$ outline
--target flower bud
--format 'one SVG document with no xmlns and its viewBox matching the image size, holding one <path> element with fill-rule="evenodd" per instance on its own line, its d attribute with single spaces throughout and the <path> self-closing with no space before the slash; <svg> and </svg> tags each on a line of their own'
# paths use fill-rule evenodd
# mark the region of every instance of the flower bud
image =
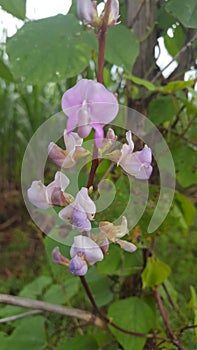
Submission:
<svg viewBox="0 0 197 350">
<path fill-rule="evenodd" d="M 79 19 L 81 19 L 82 20 L 84 24 L 92 24 L 94 20 L 95 17 L 97 17 L 97 13 L 95 7 L 94 8 L 94 3 L 90 0 L 77 0 L 77 12 Z"/>
</svg>

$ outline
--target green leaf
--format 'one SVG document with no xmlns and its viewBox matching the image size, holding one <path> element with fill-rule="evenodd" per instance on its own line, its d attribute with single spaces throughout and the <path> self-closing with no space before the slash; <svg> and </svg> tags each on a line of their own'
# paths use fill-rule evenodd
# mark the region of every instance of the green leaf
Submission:
<svg viewBox="0 0 197 350">
<path fill-rule="evenodd" d="M 130 73 L 132 67 L 139 53 L 139 43 L 137 39 L 131 30 L 122 25 L 110 27 L 107 33 L 107 38 L 105 54 L 105 59 L 111 63 L 124 68 L 127 73 Z"/>
<path fill-rule="evenodd" d="M 133 297 L 117 301 L 110 305 L 108 312 L 108 315 L 111 320 L 120 327 L 128 331 L 138 332 L 147 334 L 151 329 L 154 325 L 155 320 L 155 316 L 154 312 L 150 306 L 142 299 L 136 297 Z M 111 326 L 109 326 L 112 333 L 125 350 L 142 350 L 145 345 L 146 339 L 125 334 Z"/>
<path fill-rule="evenodd" d="M 148 111 L 148 115 L 151 121 L 152 121 L 158 125 L 166 121 L 171 121 L 175 115 L 175 109 L 174 102 L 170 96 L 159 96 L 153 100 L 149 105 Z M 176 104 L 178 105 L 178 101 Z"/>
<path fill-rule="evenodd" d="M 187 226 L 191 226 L 194 222 L 195 215 L 196 211 L 195 207 L 191 201 L 189 199 L 179 192 L 176 192 L 175 195 L 175 201 L 179 207 L 181 211 L 187 225 Z"/>
<path fill-rule="evenodd" d="M 79 289 L 80 281 L 80 279 L 75 276 L 65 276 L 65 281 L 62 285 L 58 284 L 55 284 L 51 286 L 50 287 L 46 292 L 44 295 L 43 299 L 44 301 L 56 304 L 63 304 L 67 303 L 69 299 L 76 295 Z"/>
<path fill-rule="evenodd" d="M 175 167 L 177 172 L 177 179 L 179 183 L 182 187 L 187 187 L 197 183 L 197 179 L 197 154 L 196 150 L 195 150 L 190 147 L 185 145 L 180 142 L 176 142 L 171 149 L 172 155 L 175 163 Z"/>
<path fill-rule="evenodd" d="M 130 80 L 134 82 L 135 84 L 144 86 L 146 88 L 150 91 L 154 91 L 158 89 L 157 88 L 155 85 L 148 81 L 144 79 L 139 78 L 132 75 L 126 75 L 125 78 Z"/>
<path fill-rule="evenodd" d="M 31 298 L 35 298 L 42 294 L 43 290 L 52 283 L 52 281 L 51 277 L 45 276 L 40 276 L 24 287 L 20 293 L 19 292 L 19 296 L 24 297 Z"/>
<path fill-rule="evenodd" d="M 113 298 L 113 294 L 111 290 L 111 282 L 108 277 L 104 275 L 98 274 L 97 270 L 94 266 L 93 268 L 89 269 L 87 276 L 86 274 L 86 279 L 87 281 L 94 298 L 96 302 L 99 307 L 103 306 L 109 303 Z"/>
<path fill-rule="evenodd" d="M 143 288 L 148 287 L 153 287 L 162 283 L 166 280 L 169 275 L 171 271 L 170 267 L 157 258 L 152 256 L 148 258 L 146 266 L 142 273 Z"/>
<path fill-rule="evenodd" d="M 16 79 L 23 78 L 26 83 L 35 84 L 43 84 L 50 81 L 55 81 L 60 79 L 72 77 L 83 71 L 90 61 L 91 50 L 96 43 L 93 32 L 85 32 L 77 20 L 73 15 L 58 15 L 56 16 L 26 23 L 12 38 L 8 38 L 7 45 L 7 52 L 9 56 L 13 74 Z"/>
<path fill-rule="evenodd" d="M 172 28 L 173 32 L 173 37 L 169 37 L 169 36 L 167 33 L 164 37 L 164 43 L 166 47 L 166 48 L 171 56 L 175 56 L 181 49 L 183 46 L 185 42 L 185 34 L 183 30 L 181 25 L 178 25 L 174 28 Z"/>
<path fill-rule="evenodd" d="M 90 335 L 86 335 L 88 334 L 82 336 L 78 336 L 78 335 L 71 339 L 67 338 L 58 345 L 55 349 L 56 350 L 74 350 L 72 349 L 79 350 L 88 350 L 86 349 L 96 350 L 98 349 L 97 344 L 94 338 Z"/>
<path fill-rule="evenodd" d="M 169 83 L 163 87 L 160 87 L 158 90 L 164 93 L 170 93 L 175 91 L 184 89 L 189 87 L 193 85 L 196 82 L 193 80 L 190 80 L 186 81 L 173 81 Z"/>
<path fill-rule="evenodd" d="M 14 80 L 13 76 L 10 71 L 9 67 L 4 63 L 2 59 L 0 59 L 0 76 L 1 78 L 10 82 L 13 82 Z"/>
<path fill-rule="evenodd" d="M 166 4 L 166 10 L 175 17 L 186 27 L 193 28 L 197 28 L 197 4 L 196 0 L 189 0 L 185 1 L 175 0 L 169 0 Z"/>
<path fill-rule="evenodd" d="M 193 286 L 190 286 L 191 298 L 190 303 L 189 301 L 189 306 L 193 309 L 194 315 L 194 325 L 197 325 L 197 295 L 195 290 Z M 197 338 L 197 328 L 195 328 L 195 333 Z"/>
<path fill-rule="evenodd" d="M 26 12 L 26 0 L 0 0 L 0 6 L 6 11 L 10 13 L 14 16 L 22 20 L 26 19 L 25 18 Z"/>
<path fill-rule="evenodd" d="M 38 316 L 34 317 L 29 317 L 27 322 L 27 319 L 23 319 L 19 321 L 18 322 L 17 328 L 13 331 L 11 335 L 7 337 L 1 338 L 1 349 L 4 350 L 8 350 L 6 349 L 13 350 L 20 350 L 24 349 L 33 350 L 43 350 L 43 348 L 45 344 L 45 339 L 44 318 L 41 316 Z"/>
</svg>

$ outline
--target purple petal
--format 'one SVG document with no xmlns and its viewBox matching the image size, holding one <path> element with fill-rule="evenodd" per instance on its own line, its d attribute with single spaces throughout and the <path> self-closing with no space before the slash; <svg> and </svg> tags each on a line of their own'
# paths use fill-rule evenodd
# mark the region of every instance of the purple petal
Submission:
<svg viewBox="0 0 197 350">
<path fill-rule="evenodd" d="M 74 209 L 73 216 L 73 226 L 83 231 L 90 231 L 91 229 L 91 224 L 87 217 L 87 215 L 78 205 L 78 207 Z"/>
<path fill-rule="evenodd" d="M 37 207 L 41 209 L 46 209 L 50 207 L 50 202 L 49 204 L 48 198 L 46 192 L 46 186 L 40 181 L 33 181 L 31 186 L 27 191 L 27 195 L 30 202 Z"/>
<path fill-rule="evenodd" d="M 148 163 L 146 164 L 150 165 L 152 161 L 152 152 L 150 148 L 146 146 L 140 151 L 135 152 L 136 158 L 137 156 L 140 161 L 140 162 L 144 163 Z"/>
<path fill-rule="evenodd" d="M 94 134 L 95 143 L 98 149 L 99 148 L 102 146 L 102 143 L 104 135 L 103 126 L 101 124 L 97 123 L 93 123 L 92 126 L 95 130 L 95 136 Z"/>
<path fill-rule="evenodd" d="M 150 177 L 153 169 L 151 165 L 148 165 L 144 164 L 140 169 L 136 175 L 135 174 L 136 179 L 144 180 L 148 180 Z"/>
<path fill-rule="evenodd" d="M 61 264 L 61 254 L 59 250 L 59 247 L 55 247 L 52 252 L 52 261 L 57 264 Z"/>
<path fill-rule="evenodd" d="M 71 204 L 62 209 L 59 213 L 60 214 L 58 214 L 61 219 L 65 221 L 71 221 L 72 219 L 73 214 L 74 210 L 74 207 L 72 202 Z"/>
<path fill-rule="evenodd" d="M 101 250 L 97 244 L 91 239 L 90 238 L 85 236 L 80 235 L 75 237 L 74 238 L 74 242 L 71 248 L 70 253 L 71 257 L 73 257 L 78 254 L 83 254 L 86 259 L 89 263 L 91 265 L 92 265 L 98 261 L 101 261 L 103 258 L 103 254 Z"/>
<path fill-rule="evenodd" d="M 61 168 L 67 155 L 66 151 L 62 149 L 53 142 L 51 142 L 48 147 L 48 155 L 53 162 Z"/>
<path fill-rule="evenodd" d="M 80 276 L 84 276 L 87 272 L 88 268 L 86 261 L 81 258 L 77 255 L 70 260 L 69 265 L 69 269 L 70 273 L 76 275 Z"/>
<path fill-rule="evenodd" d="M 87 24 L 91 24 L 94 17 L 94 11 L 95 11 L 93 6 L 93 2 L 90 0 L 77 0 L 77 12 L 78 16 L 83 22 Z"/>
<path fill-rule="evenodd" d="M 96 207 L 94 203 L 91 199 L 88 194 L 88 189 L 84 187 L 82 187 L 80 191 L 78 193 L 75 200 L 75 205 L 78 207 L 83 208 L 84 212 L 86 213 L 89 220 L 93 220 L 95 215 L 96 209 Z"/>
</svg>

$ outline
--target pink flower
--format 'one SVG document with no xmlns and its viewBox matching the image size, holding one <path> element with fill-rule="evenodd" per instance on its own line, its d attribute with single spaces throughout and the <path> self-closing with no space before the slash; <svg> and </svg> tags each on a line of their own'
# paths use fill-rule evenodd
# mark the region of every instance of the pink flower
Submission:
<svg viewBox="0 0 197 350">
<path fill-rule="evenodd" d="M 90 220 L 91 222 L 94 218 L 96 210 L 96 207 L 94 203 L 91 199 L 88 194 L 88 189 L 84 187 L 82 187 L 80 191 L 78 193 L 75 199 L 71 204 L 64 208 L 59 212 L 59 217 L 65 221 L 69 221 L 73 223 L 73 227 L 76 228 L 81 231 L 90 231 L 91 229 L 91 225 Z"/>
<path fill-rule="evenodd" d="M 86 274 L 88 269 L 87 263 L 91 264 L 92 265 L 99 261 L 103 260 L 103 255 L 102 251 L 98 245 L 91 239 L 90 238 L 85 236 L 80 235 L 75 237 L 74 238 L 74 242 L 71 248 L 70 253 L 72 259 L 70 260 L 69 267 L 69 271 L 73 274 L 80 276 L 82 276 Z"/>
<path fill-rule="evenodd" d="M 69 184 L 69 179 L 62 173 L 58 171 L 59 172 L 56 172 L 54 181 L 47 186 L 46 186 L 40 181 L 33 181 L 31 186 L 28 190 L 27 192 L 28 198 L 31 203 L 37 207 L 41 209 L 46 209 L 52 206 L 57 205 L 63 205 L 68 204 L 73 200 L 72 196 L 68 194 L 63 192 Z"/>
<path fill-rule="evenodd" d="M 57 165 L 64 168 L 70 168 L 74 166 L 79 159 L 86 157 L 89 153 L 89 151 L 88 151 L 82 147 L 81 146 L 83 142 L 83 139 L 79 137 L 80 136 L 76 133 L 72 132 L 68 134 L 66 128 L 64 131 L 64 141 L 66 148 L 66 150 L 64 150 L 58 146 L 53 142 L 50 143 L 48 147 L 48 154 L 52 161 Z"/>
<path fill-rule="evenodd" d="M 152 158 L 152 153 L 150 148 L 146 146 L 140 151 L 133 152 L 134 148 L 134 144 L 132 140 L 131 130 L 126 133 L 126 137 L 128 144 L 125 144 L 122 146 L 120 158 L 118 160 L 117 165 L 121 166 L 126 173 L 130 175 L 136 177 L 134 178 L 144 180 L 149 179 L 149 178 L 152 172 L 152 168 L 151 164 Z"/>
<path fill-rule="evenodd" d="M 69 265 L 69 260 L 63 256 L 60 252 L 59 247 L 55 247 L 52 252 L 52 256 L 51 254 L 52 260 L 55 264 L 67 266 Z"/>
<path fill-rule="evenodd" d="M 117 100 L 114 95 L 110 92 L 101 84 L 92 80 L 82 79 L 73 87 L 65 92 L 62 98 L 62 108 L 64 112 L 68 117 L 67 128 L 67 132 L 68 134 L 75 129 L 78 124 L 78 133 L 80 137 L 84 138 L 88 136 L 92 128 L 95 130 L 95 142 L 97 147 L 101 147 L 103 138 L 103 126 L 109 123 L 116 117 L 119 108 Z"/>
</svg>

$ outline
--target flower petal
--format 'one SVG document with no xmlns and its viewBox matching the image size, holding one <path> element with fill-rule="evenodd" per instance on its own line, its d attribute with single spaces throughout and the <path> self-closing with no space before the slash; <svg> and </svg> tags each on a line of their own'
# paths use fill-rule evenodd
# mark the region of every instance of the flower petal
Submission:
<svg viewBox="0 0 197 350">
<path fill-rule="evenodd" d="M 93 123 L 92 126 L 95 130 L 95 136 L 94 134 L 95 143 L 98 149 L 99 148 L 102 146 L 102 143 L 104 135 L 103 126 L 101 124 L 97 123 Z"/>
<path fill-rule="evenodd" d="M 103 255 L 102 251 L 99 247 L 93 240 L 88 237 L 80 235 L 74 237 L 74 242 L 71 248 L 70 253 L 71 257 L 73 257 L 78 254 L 82 254 L 88 262 L 91 266 L 92 265 L 98 261 L 100 261 L 103 259 Z"/>
<path fill-rule="evenodd" d="M 131 253 L 135 251 L 137 248 L 133 243 L 127 241 L 121 240 L 116 240 L 116 243 L 119 244 L 122 249 L 126 251 Z"/>
<path fill-rule="evenodd" d="M 50 203 L 49 203 L 46 191 L 46 186 L 40 181 L 33 181 L 31 186 L 27 191 L 27 195 L 30 202 L 37 207 L 41 209 L 46 209 L 50 207 Z"/>
<path fill-rule="evenodd" d="M 73 201 L 73 203 L 70 204 L 61 210 L 58 215 L 59 215 L 60 218 L 65 221 L 71 221 L 72 219 L 73 214 L 74 210 Z"/>
<path fill-rule="evenodd" d="M 91 24 L 93 20 L 95 11 L 93 4 L 94 3 L 90 0 L 77 0 L 77 13 L 79 18 L 86 24 Z"/>
<path fill-rule="evenodd" d="M 83 139 L 76 133 L 72 132 L 68 133 L 66 128 L 64 131 L 64 141 L 66 148 L 66 149 L 68 152 L 68 153 L 74 149 L 77 147 L 75 146 L 81 146 L 83 142 Z"/>
<path fill-rule="evenodd" d="M 93 220 L 96 212 L 96 208 L 95 204 L 91 199 L 88 194 L 88 189 L 84 187 L 82 187 L 80 191 L 78 193 L 75 200 L 75 205 L 78 206 L 78 204 L 80 208 L 84 208 L 83 209 L 87 214 L 87 216 L 89 220 Z"/>
<path fill-rule="evenodd" d="M 86 261 L 81 258 L 77 255 L 70 260 L 69 265 L 69 269 L 70 273 L 76 275 L 80 276 L 84 276 L 87 272 L 88 271 L 88 267 Z"/>
<path fill-rule="evenodd" d="M 82 231 L 90 231 L 91 229 L 91 224 L 87 217 L 87 215 L 82 208 L 79 207 L 81 206 L 76 206 L 78 207 L 74 209 L 73 216 L 73 227 L 75 227 Z"/>
</svg>

